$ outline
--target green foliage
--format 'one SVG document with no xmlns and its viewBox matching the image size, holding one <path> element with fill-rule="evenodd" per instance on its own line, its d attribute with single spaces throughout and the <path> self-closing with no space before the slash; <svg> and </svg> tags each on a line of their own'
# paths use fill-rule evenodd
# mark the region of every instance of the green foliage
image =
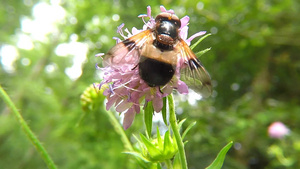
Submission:
<svg viewBox="0 0 300 169">
<path fill-rule="evenodd" d="M 166 126 L 168 124 L 167 119 L 167 99 L 165 96 L 163 99 L 163 107 L 161 112 L 162 114 L 163 120 Z"/>
<path fill-rule="evenodd" d="M 158 129 L 157 132 L 157 138 L 153 140 L 147 138 L 142 134 L 140 134 L 142 144 L 141 145 L 140 149 L 144 149 L 140 151 L 145 153 L 142 155 L 147 158 L 148 158 L 148 161 L 157 162 L 163 162 L 163 161 L 171 159 L 177 152 L 177 146 L 173 136 L 172 138 L 171 138 L 169 129 L 164 135 L 164 138 L 161 138 L 159 131 Z"/>
<path fill-rule="evenodd" d="M 233 142 L 228 143 L 222 150 L 221 150 L 216 158 L 212 163 L 212 164 L 207 167 L 206 169 L 221 169 L 225 159 L 226 154 L 233 144 Z"/>
<path fill-rule="evenodd" d="M 122 22 L 130 30 L 134 26 L 140 29 L 144 23 L 136 16 L 146 12 L 147 5 L 151 5 L 153 17 L 160 12 L 159 5 L 163 5 L 168 9 L 172 8 L 180 18 L 186 15 L 190 15 L 189 36 L 199 31 L 207 31 L 211 35 L 194 48 L 194 52 L 211 49 L 199 58 L 212 77 L 214 90 L 211 98 L 190 104 L 192 97 L 175 96 L 177 111 L 180 115 L 178 119 L 187 119 L 181 126 L 185 130 L 193 122 L 198 121 L 185 137 L 188 142 L 185 146 L 189 168 L 206 168 L 219 151 L 221 145 L 234 141 L 233 148 L 228 152 L 223 168 L 300 168 L 298 157 L 300 156 L 299 140 L 300 118 L 300 85 L 299 32 L 300 23 L 298 18 L 300 9 L 298 0 L 274 1 L 267 0 L 257 1 L 246 0 L 214 1 L 207 0 L 199 1 L 140 1 L 136 0 L 120 1 L 99 0 L 81 1 L 2 1 L 0 8 L 0 63 L 0 82 L 20 111 L 23 117 L 48 151 L 58 168 L 139 168 L 135 158 L 125 153 L 119 154 L 125 149 L 119 135 L 114 130 L 103 110 L 89 112 L 81 119 L 85 113 L 80 104 L 80 96 L 90 84 L 101 82 L 94 65 L 102 60 L 93 56 L 97 53 L 106 52 L 116 43 L 111 37 L 118 36 L 116 29 Z M 27 139 L 10 110 L 0 101 L 0 168 L 45 168 L 46 166 L 38 153 Z M 61 6 L 65 12 L 65 17 L 46 28 L 55 27 L 42 38 L 38 38 L 35 27 L 28 28 L 23 21 L 37 21 L 34 11 L 39 3 L 47 4 L 53 7 Z M 267 134 L 267 128 L 273 121 L 283 121 L 291 130 L 290 135 L 280 140 L 269 138 Z M 66 73 L 74 64 L 77 54 L 84 58 L 78 69 L 83 73 L 77 78 L 70 78 Z M 125 133 L 144 131 L 142 115 L 137 115 L 133 124 Z M 6 46 L 13 47 L 17 54 L 11 70 L 4 63 L 4 57 L 13 59 L 14 51 L 2 54 Z M 85 45 L 87 53 L 80 55 L 74 46 L 68 50 L 70 44 Z M 59 11 L 51 12 L 51 17 L 42 20 L 51 20 Z M 68 52 L 62 56 L 58 51 L 59 47 Z M 174 164 L 178 163 L 178 156 L 174 156 Z M 28 39 L 20 46 L 20 39 L 24 40 Z M 23 45 L 34 45 L 28 48 Z"/>
<path fill-rule="evenodd" d="M 138 159 L 138 160 L 142 160 L 142 161 L 147 164 L 145 166 L 148 166 L 142 168 L 153 168 L 157 169 L 161 168 L 161 163 L 169 163 L 171 166 L 171 159 L 176 155 L 178 151 L 176 142 L 174 137 L 175 136 L 171 137 L 170 132 L 170 130 L 166 131 L 163 138 L 162 137 L 158 128 L 157 129 L 157 135 L 156 139 L 148 138 L 142 134 L 140 134 L 140 136 L 141 140 L 134 136 L 138 143 L 138 147 L 136 151 L 126 152 L 126 154 L 128 154 L 132 155 Z"/>
<path fill-rule="evenodd" d="M 150 138 L 152 133 L 152 120 L 154 111 L 153 107 L 152 102 L 148 102 L 145 108 L 144 113 L 144 122 L 146 123 L 144 123 L 146 127 L 146 131 L 148 138 Z"/>
<path fill-rule="evenodd" d="M 196 41 L 198 42 L 196 42 L 189 47 L 193 50 L 196 46 L 197 46 L 206 38 L 209 36 L 211 36 L 211 34 L 207 34 L 201 37 L 201 38 Z M 204 51 L 200 51 L 200 52 L 205 53 Z"/>
</svg>

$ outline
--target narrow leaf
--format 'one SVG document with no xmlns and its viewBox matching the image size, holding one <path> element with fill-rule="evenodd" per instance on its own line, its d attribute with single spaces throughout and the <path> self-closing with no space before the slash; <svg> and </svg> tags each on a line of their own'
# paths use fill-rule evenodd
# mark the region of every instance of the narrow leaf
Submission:
<svg viewBox="0 0 300 169">
<path fill-rule="evenodd" d="M 173 169 L 181 169 L 181 165 L 179 155 L 179 153 L 177 153 L 174 158 L 173 163 Z"/>
<path fill-rule="evenodd" d="M 158 156 L 160 153 L 160 151 L 147 139 L 144 135 L 140 134 L 140 136 L 145 146 L 146 146 L 149 153 L 150 154 L 153 156 Z"/>
<path fill-rule="evenodd" d="M 196 55 L 198 58 L 207 52 L 211 50 L 211 48 L 207 48 L 207 49 L 202 50 L 196 53 Z"/>
<path fill-rule="evenodd" d="M 163 99 L 163 103 L 162 114 L 163 120 L 166 126 L 167 124 L 168 126 L 167 122 L 167 99 L 165 96 Z"/>
<path fill-rule="evenodd" d="M 212 34 L 208 34 L 200 38 L 197 42 L 190 46 L 190 47 L 192 50 L 202 41 L 207 37 L 211 35 Z"/>
<path fill-rule="evenodd" d="M 146 151 L 143 145 L 144 145 L 141 140 L 139 140 L 133 133 L 133 136 L 137 141 L 139 145 L 141 153 L 130 151 L 132 152 L 123 152 L 129 154 L 130 154 L 135 156 L 139 165 L 144 169 L 148 169 L 150 167 L 145 163 L 149 163 L 146 161 L 150 161 L 145 157 L 142 155 L 147 153 L 144 151 Z M 134 154 L 136 153 L 140 155 L 138 155 Z M 142 158 L 138 157 L 141 156 L 142 156 Z"/>
<path fill-rule="evenodd" d="M 157 127 L 157 137 L 158 147 L 163 147 L 163 143 L 162 139 L 160 135 L 160 132 L 158 126 Z M 163 151 L 162 149 L 161 151 Z"/>
<path fill-rule="evenodd" d="M 230 142 L 223 148 L 222 149 L 218 154 L 216 158 L 206 169 L 221 169 L 222 166 L 225 158 L 226 154 L 231 147 L 233 143 L 232 141 Z"/>
<path fill-rule="evenodd" d="M 153 107 L 152 102 L 148 102 L 145 108 L 144 113 L 144 120 L 146 128 L 147 136 L 149 138 L 151 137 L 152 129 L 152 120 L 154 111 Z"/>
<path fill-rule="evenodd" d="M 157 163 L 157 169 L 162 169 L 161 165 L 159 164 L 161 163 Z"/>
<path fill-rule="evenodd" d="M 133 133 L 133 137 L 137 140 L 138 144 L 142 151 L 143 147 L 143 144 L 141 140 L 139 140 Z"/>
<path fill-rule="evenodd" d="M 164 138 L 164 153 L 167 154 L 172 151 L 171 148 L 173 148 L 172 143 L 170 139 L 170 130 L 169 130 L 167 131 L 166 132 Z"/>
<path fill-rule="evenodd" d="M 142 156 L 140 153 L 134 152 L 123 152 L 126 154 L 132 155 L 138 158 L 147 163 L 151 162 L 151 161 Z"/>
<path fill-rule="evenodd" d="M 186 129 L 183 133 L 182 136 L 182 141 L 186 135 L 191 128 L 196 124 L 196 120 L 195 122 L 191 123 Z"/>
<path fill-rule="evenodd" d="M 186 120 L 187 119 L 185 119 L 181 120 L 178 124 L 178 129 L 180 130 L 183 124 Z"/>
</svg>

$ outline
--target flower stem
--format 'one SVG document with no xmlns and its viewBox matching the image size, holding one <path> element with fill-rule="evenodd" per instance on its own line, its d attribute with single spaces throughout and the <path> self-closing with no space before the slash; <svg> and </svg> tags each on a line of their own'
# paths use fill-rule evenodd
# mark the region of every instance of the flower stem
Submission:
<svg viewBox="0 0 300 169">
<path fill-rule="evenodd" d="M 178 148 L 181 165 L 181 168 L 183 169 L 187 169 L 187 163 L 184 149 L 184 145 L 181 137 L 179 131 L 176 118 L 175 109 L 174 101 L 173 96 L 171 93 L 168 97 L 169 106 L 170 114 L 169 121 L 171 125 L 171 127 L 173 131 Z"/>
<path fill-rule="evenodd" d="M 21 115 L 12 101 L 7 94 L 0 85 L 0 95 L 7 105 L 12 111 L 22 127 L 26 135 L 38 151 L 47 165 L 49 169 L 56 169 L 56 167 L 54 163 L 44 147 L 43 147 L 41 143 L 31 130 Z"/>
<path fill-rule="evenodd" d="M 131 143 L 128 138 L 123 128 L 120 124 L 119 122 L 113 113 L 114 112 L 103 110 L 108 116 L 115 130 L 121 137 L 121 139 L 124 145 L 126 150 L 129 151 L 133 152 L 134 150 Z"/>
<path fill-rule="evenodd" d="M 121 137 L 121 139 L 123 143 L 126 150 L 126 151 L 133 152 L 134 152 L 134 149 L 125 132 L 123 128 L 117 119 L 113 112 L 104 110 L 102 107 L 101 110 L 102 112 L 106 112 L 106 113 L 108 116 L 115 130 Z M 143 167 L 141 168 L 147 168 L 143 162 L 143 161 L 136 157 L 137 162 Z"/>
</svg>

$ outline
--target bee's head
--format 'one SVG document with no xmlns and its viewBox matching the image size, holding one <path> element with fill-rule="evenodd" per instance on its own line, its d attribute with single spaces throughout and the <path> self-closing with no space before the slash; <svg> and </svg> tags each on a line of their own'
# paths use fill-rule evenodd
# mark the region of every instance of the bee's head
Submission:
<svg viewBox="0 0 300 169">
<path fill-rule="evenodd" d="M 178 32 L 181 25 L 180 19 L 176 16 L 176 15 L 164 12 L 164 13 L 159 14 L 155 19 L 156 25 L 156 30 L 158 41 L 164 44 L 169 44 L 178 39 Z"/>
</svg>

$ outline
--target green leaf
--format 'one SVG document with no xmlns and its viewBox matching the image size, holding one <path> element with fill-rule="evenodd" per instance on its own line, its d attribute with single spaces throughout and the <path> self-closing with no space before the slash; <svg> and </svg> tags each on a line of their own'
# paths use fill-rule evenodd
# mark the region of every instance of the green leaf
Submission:
<svg viewBox="0 0 300 169">
<path fill-rule="evenodd" d="M 155 157 L 153 158 L 160 156 L 161 153 L 160 153 L 159 149 L 156 148 L 144 135 L 140 134 L 140 136 L 145 146 L 146 146 L 149 153 L 151 157 Z"/>
<path fill-rule="evenodd" d="M 163 147 L 163 141 L 160 135 L 160 132 L 158 126 L 157 129 L 157 143 L 159 148 L 162 147 Z M 162 150 L 162 149 L 161 148 L 161 150 Z"/>
<path fill-rule="evenodd" d="M 200 38 L 197 42 L 190 46 L 190 47 L 192 50 L 202 41 L 207 37 L 211 35 L 212 34 L 208 34 Z"/>
<path fill-rule="evenodd" d="M 168 152 L 172 152 L 173 147 L 174 148 L 170 139 L 170 130 L 169 130 L 167 131 L 166 132 L 164 138 L 164 153 L 165 155 L 170 154 L 172 154 L 172 156 L 168 157 L 171 158 L 172 158 L 173 155 L 174 154 Z"/>
<path fill-rule="evenodd" d="M 136 157 L 147 163 L 151 162 L 151 161 L 144 157 L 143 156 L 142 154 L 135 152 L 123 152 L 123 153 L 135 156 Z"/>
<path fill-rule="evenodd" d="M 216 158 L 206 169 L 221 169 L 222 166 L 225 158 L 226 154 L 231 147 L 233 143 L 232 141 L 230 142 L 223 148 L 222 149 L 218 154 Z"/>
<path fill-rule="evenodd" d="M 132 134 L 133 136 L 137 141 L 141 150 L 143 150 L 143 142 L 137 138 L 134 134 Z"/>
<path fill-rule="evenodd" d="M 191 128 L 196 124 L 196 120 L 195 122 L 191 123 L 186 129 L 183 133 L 182 136 L 182 141 L 186 135 Z"/>
<path fill-rule="evenodd" d="M 148 138 L 152 137 L 151 136 L 152 128 L 152 120 L 154 111 L 153 107 L 152 102 L 148 102 L 145 108 L 144 113 L 144 120 L 146 128 L 146 130 Z"/>
<path fill-rule="evenodd" d="M 179 153 L 177 153 L 174 158 L 173 163 L 173 169 L 181 169 L 181 165 L 179 155 Z"/>
<path fill-rule="evenodd" d="M 165 96 L 163 99 L 163 103 L 162 114 L 163 120 L 166 126 L 167 124 L 168 126 L 167 121 L 167 114 L 166 116 L 167 112 L 167 105 L 166 107 L 167 103 L 167 99 Z"/>
<path fill-rule="evenodd" d="M 207 49 L 202 50 L 196 53 L 195 53 L 197 57 L 198 58 L 207 52 L 211 50 L 211 48 L 207 48 Z"/>
<path fill-rule="evenodd" d="M 185 119 L 181 120 L 178 124 L 178 129 L 180 130 L 183 124 L 186 120 L 187 119 Z"/>
<path fill-rule="evenodd" d="M 161 165 L 159 164 L 161 163 L 157 163 L 157 169 L 162 169 Z"/>
</svg>

